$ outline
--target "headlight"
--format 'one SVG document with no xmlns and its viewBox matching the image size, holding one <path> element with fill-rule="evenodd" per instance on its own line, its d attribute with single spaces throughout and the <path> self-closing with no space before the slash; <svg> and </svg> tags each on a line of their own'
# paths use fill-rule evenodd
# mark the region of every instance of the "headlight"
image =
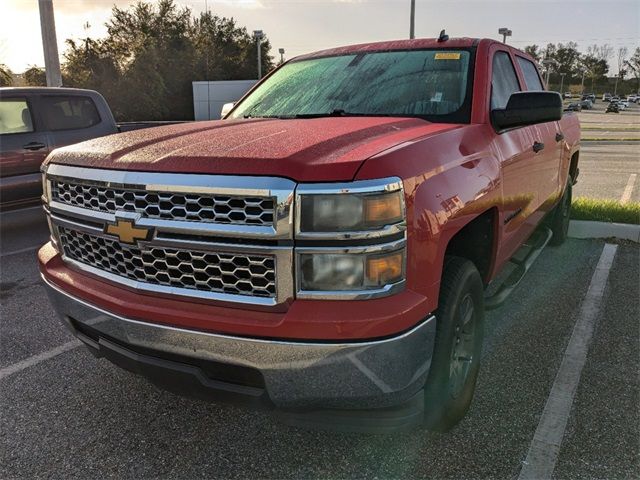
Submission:
<svg viewBox="0 0 640 480">
<path fill-rule="evenodd" d="M 383 179 L 381 180 L 354 182 L 346 186 L 335 186 L 331 184 L 317 185 L 301 185 L 297 191 L 298 202 L 297 229 L 297 238 L 303 238 L 353 238 L 374 237 L 399 231 L 396 226 L 404 223 L 404 199 L 400 179 Z"/>
<path fill-rule="evenodd" d="M 383 253 L 367 252 L 351 254 L 335 253 L 318 253 L 300 254 L 298 258 L 299 270 L 299 291 L 302 295 L 306 292 L 314 296 L 321 292 L 351 292 L 358 291 L 365 294 L 369 291 L 388 291 L 390 287 L 403 281 L 405 272 L 405 254 L 403 249 Z"/>
<path fill-rule="evenodd" d="M 406 227 L 404 197 L 401 180 L 397 177 L 377 180 L 359 181 L 343 184 L 301 184 L 296 191 L 296 245 L 297 256 L 296 260 L 297 294 L 298 298 L 349 299 L 360 299 L 375 298 L 395 293 L 403 287 L 405 276 L 405 231 Z M 322 241 L 332 242 L 323 246 Z"/>
<path fill-rule="evenodd" d="M 363 231 L 375 229 L 402 221 L 403 215 L 401 192 L 400 191 L 379 195 L 362 195 L 344 194 L 322 195 L 310 195 L 301 197 L 300 226 L 300 232 L 328 232 Z"/>
</svg>

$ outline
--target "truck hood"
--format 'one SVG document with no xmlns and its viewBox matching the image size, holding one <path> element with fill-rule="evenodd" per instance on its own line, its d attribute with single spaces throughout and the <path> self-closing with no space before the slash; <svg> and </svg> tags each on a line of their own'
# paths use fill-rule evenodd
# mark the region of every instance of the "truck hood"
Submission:
<svg viewBox="0 0 640 480">
<path fill-rule="evenodd" d="M 107 136 L 56 150 L 49 156 L 48 161 L 53 163 L 96 168 L 159 172 L 281 176 L 300 181 L 347 181 L 353 179 L 358 169 L 366 159 L 404 142 L 459 127 L 451 124 L 436 124 L 413 118 L 365 117 L 329 117 L 313 119 L 257 119 L 198 122 L 151 128 Z"/>
</svg>

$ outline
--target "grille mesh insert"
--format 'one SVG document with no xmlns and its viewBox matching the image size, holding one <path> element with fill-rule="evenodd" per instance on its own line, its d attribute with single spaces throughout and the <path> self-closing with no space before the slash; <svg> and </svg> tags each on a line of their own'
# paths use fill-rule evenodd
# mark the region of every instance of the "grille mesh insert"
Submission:
<svg viewBox="0 0 640 480">
<path fill-rule="evenodd" d="M 214 223 L 269 226 L 274 224 L 274 199 L 270 197 L 249 197 L 184 193 L 152 192 L 140 190 L 115 188 L 75 183 L 54 179 L 52 183 L 52 199 L 61 203 L 77 207 L 114 214 L 117 210 L 137 213 L 147 218 Z"/>
<path fill-rule="evenodd" d="M 272 298 L 276 296 L 275 277 L 275 257 L 266 255 L 254 255 L 189 251 L 163 247 L 143 247 L 131 246 L 106 238 L 58 226 L 60 240 L 65 256 L 83 264 L 132 280 L 155 285 L 161 285 L 195 290 L 230 294 Z"/>
</svg>

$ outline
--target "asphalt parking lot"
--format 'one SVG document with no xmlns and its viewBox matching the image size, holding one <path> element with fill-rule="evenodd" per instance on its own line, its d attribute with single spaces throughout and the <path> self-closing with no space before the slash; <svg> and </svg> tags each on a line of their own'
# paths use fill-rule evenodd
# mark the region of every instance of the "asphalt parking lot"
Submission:
<svg viewBox="0 0 640 480">
<path fill-rule="evenodd" d="M 607 104 L 598 99 L 593 110 L 584 110 L 578 114 L 581 123 L 583 140 L 581 145 L 579 182 L 574 189 L 574 195 L 619 201 L 624 198 L 628 201 L 640 202 L 640 179 L 637 178 L 640 171 L 640 105 L 632 103 L 629 109 L 618 114 L 603 112 Z"/>
<path fill-rule="evenodd" d="M 94 357 L 66 332 L 50 307 L 38 275 L 34 247 L 47 237 L 36 209 L 14 220 L 3 215 L 0 361 L 0 478 L 95 478 L 99 477 L 174 478 L 293 478 L 342 477 L 517 478 L 530 447 L 604 243 L 600 241 L 570 240 L 561 248 L 547 248 L 505 306 L 488 314 L 482 367 L 477 391 L 470 413 L 460 425 L 446 435 L 421 431 L 385 436 L 309 431 L 287 426 L 262 413 L 231 406 L 188 399 L 164 392 L 138 377 Z M 638 438 L 640 392 L 638 382 L 640 352 L 638 290 L 640 251 L 636 244 L 620 244 L 617 248 L 591 344 L 555 468 L 555 478 L 636 478 L 640 477 Z"/>
</svg>

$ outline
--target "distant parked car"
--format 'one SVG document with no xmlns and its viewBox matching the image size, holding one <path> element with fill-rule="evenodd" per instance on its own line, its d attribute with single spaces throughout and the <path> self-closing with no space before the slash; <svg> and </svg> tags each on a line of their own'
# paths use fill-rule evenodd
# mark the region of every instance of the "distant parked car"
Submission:
<svg viewBox="0 0 640 480">
<path fill-rule="evenodd" d="M 604 93 L 602 97 L 602 100 L 605 102 L 610 102 L 612 98 L 612 95 L 609 93 Z"/>
<path fill-rule="evenodd" d="M 568 97 L 568 99 L 572 98 L 572 93 L 570 92 L 565 92 L 563 96 L 563 98 L 567 99 Z"/>
<path fill-rule="evenodd" d="M 593 104 L 591 100 L 588 97 L 587 99 L 583 99 L 580 103 L 581 108 L 584 109 L 590 110 L 593 108 Z"/>
<path fill-rule="evenodd" d="M 174 122 L 130 122 L 117 124 L 105 99 L 98 92 L 91 90 L 68 88 L 29 87 L 9 88 L 0 88 L 0 209 L 15 208 L 40 203 L 41 183 L 40 166 L 49 153 L 56 148 L 119 132 L 151 127 Z"/>
<path fill-rule="evenodd" d="M 577 102 L 571 102 L 573 103 L 569 103 L 564 109 L 564 111 L 572 111 L 579 112 L 582 110 L 581 103 Z"/>
<path fill-rule="evenodd" d="M 610 102 L 605 111 L 605 113 L 620 113 L 620 109 L 617 102 Z"/>
<path fill-rule="evenodd" d="M 621 108 L 621 109 L 625 110 L 629 108 L 630 104 L 627 100 L 623 99 L 621 99 L 617 101 L 617 102 Z"/>
<path fill-rule="evenodd" d="M 107 103 L 99 93 L 89 90 L 62 88 L 0 88 L 0 205 L 3 209 L 38 201 L 41 194 L 41 182 L 40 165 L 48 154 L 55 148 L 118 132 L 116 123 Z"/>
</svg>

